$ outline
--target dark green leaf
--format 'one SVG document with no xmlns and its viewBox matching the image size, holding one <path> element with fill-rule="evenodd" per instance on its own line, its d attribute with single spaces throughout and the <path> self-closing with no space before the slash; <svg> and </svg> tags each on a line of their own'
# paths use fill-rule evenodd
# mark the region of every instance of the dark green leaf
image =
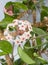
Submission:
<svg viewBox="0 0 48 65">
<path fill-rule="evenodd" d="M 39 47 L 37 48 L 40 49 L 42 47 L 38 45 L 42 45 L 42 43 L 41 38 L 36 38 L 36 42 Z"/>
<path fill-rule="evenodd" d="M 25 63 L 20 59 L 19 59 L 15 61 L 14 64 L 15 65 L 23 65 Z"/>
<path fill-rule="evenodd" d="M 32 46 L 30 44 L 30 41 L 28 39 L 24 46 L 28 47 Z"/>
<path fill-rule="evenodd" d="M 48 7 L 44 6 L 42 6 L 41 13 L 41 22 L 43 20 L 46 15 L 48 18 Z"/>
<path fill-rule="evenodd" d="M 15 2 L 14 5 L 15 6 L 19 8 L 24 10 L 28 10 L 27 6 L 22 3 L 18 2 Z"/>
<path fill-rule="evenodd" d="M 18 47 L 18 53 L 20 57 L 25 63 L 30 64 L 34 64 L 35 63 L 34 60 L 31 59 L 24 51 L 24 49 L 23 51 L 21 47 Z"/>
<path fill-rule="evenodd" d="M 9 8 L 11 4 L 12 6 L 13 4 L 13 2 L 9 1 L 11 2 L 7 2 L 5 6 L 5 8 Z"/>
<path fill-rule="evenodd" d="M 13 12 L 15 17 L 19 15 L 20 11 L 20 9 L 18 7 L 14 6 L 13 8 Z"/>
<path fill-rule="evenodd" d="M 12 46 L 9 42 L 4 40 L 0 40 L 0 50 L 2 50 L 2 52 L 0 52 L 0 56 L 3 55 L 8 54 L 12 52 Z"/>
</svg>

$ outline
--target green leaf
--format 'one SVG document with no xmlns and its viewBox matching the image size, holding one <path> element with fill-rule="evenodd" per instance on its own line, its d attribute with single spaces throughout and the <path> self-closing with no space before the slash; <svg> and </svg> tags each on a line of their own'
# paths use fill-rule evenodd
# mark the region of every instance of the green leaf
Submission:
<svg viewBox="0 0 48 65">
<path fill-rule="evenodd" d="M 39 47 L 36 48 L 40 49 L 41 48 L 42 44 L 42 42 L 41 38 L 36 38 L 36 42 Z M 40 44 L 41 46 L 39 46 Z"/>
<path fill-rule="evenodd" d="M 24 46 L 24 51 L 32 58 L 33 58 L 34 48 L 31 48 L 31 44 L 29 40 L 28 39 Z M 28 53 L 28 51 L 29 51 L 29 52 Z"/>
<path fill-rule="evenodd" d="M 23 2 L 25 5 L 28 1 L 29 0 L 23 0 Z"/>
<path fill-rule="evenodd" d="M 11 24 L 14 18 L 10 16 L 6 15 L 4 19 L 0 22 L 0 29 L 5 29 L 10 22 Z"/>
<path fill-rule="evenodd" d="M 0 52 L 0 56 L 3 55 L 4 55 L 8 54 L 12 52 L 12 46 L 8 41 L 4 40 L 0 40 L 0 50 L 2 50 L 2 52 Z"/>
<path fill-rule="evenodd" d="M 24 46 L 28 47 L 32 46 L 30 44 L 30 41 L 28 39 Z"/>
<path fill-rule="evenodd" d="M 46 15 L 48 18 L 48 7 L 44 6 L 42 6 L 41 13 L 41 22 L 43 20 Z"/>
<path fill-rule="evenodd" d="M 23 65 L 25 63 L 20 59 L 19 59 L 15 61 L 14 64 L 15 65 Z"/>
<path fill-rule="evenodd" d="M 11 4 L 12 6 L 13 4 L 14 3 L 10 1 L 6 3 L 5 8 L 9 8 Z"/>
<path fill-rule="evenodd" d="M 7 8 L 11 7 L 9 6 L 11 5 L 24 10 L 28 10 L 27 6 L 22 3 L 18 2 L 10 2 L 12 1 L 8 2 L 5 6 Z"/>
<path fill-rule="evenodd" d="M 22 3 L 18 2 L 15 2 L 14 5 L 15 6 L 19 8 L 19 9 L 28 10 L 27 6 Z"/>
<path fill-rule="evenodd" d="M 25 63 L 30 64 L 34 64 L 36 62 L 30 58 L 22 49 L 21 47 L 18 47 L 18 53 L 20 57 Z"/>
<path fill-rule="evenodd" d="M 32 30 L 30 33 L 32 36 L 33 37 L 34 36 L 34 32 Z"/>
<path fill-rule="evenodd" d="M 45 37 L 48 42 L 48 35 L 46 37 L 45 35 Z M 47 33 L 48 34 L 48 31 Z"/>
<path fill-rule="evenodd" d="M 44 47 L 43 45 L 42 50 L 46 50 L 48 47 L 48 42 L 47 40 L 44 44 Z"/>
<path fill-rule="evenodd" d="M 39 28 L 37 28 L 33 27 L 33 32 L 36 34 L 41 35 L 45 35 L 46 33 L 46 32 Z"/>
<path fill-rule="evenodd" d="M 6 59 L 0 59 L 0 60 L 2 63 L 0 64 L 4 65 L 7 65 L 6 61 L 4 60 Z"/>
<path fill-rule="evenodd" d="M 45 36 L 46 40 L 48 40 L 48 36 Z"/>
<path fill-rule="evenodd" d="M 38 61 L 39 60 L 43 63 L 47 63 L 45 59 L 41 57 L 36 53 L 34 53 L 34 55 L 37 59 L 38 57 Z"/>
<path fill-rule="evenodd" d="M 14 17 L 17 17 L 20 13 L 20 9 L 18 7 L 14 6 L 13 9 Z"/>
</svg>

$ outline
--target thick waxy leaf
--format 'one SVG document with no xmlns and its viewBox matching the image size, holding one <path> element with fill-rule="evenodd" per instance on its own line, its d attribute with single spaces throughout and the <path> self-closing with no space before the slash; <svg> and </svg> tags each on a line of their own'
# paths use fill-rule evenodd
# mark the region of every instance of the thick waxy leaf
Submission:
<svg viewBox="0 0 48 65">
<path fill-rule="evenodd" d="M 43 30 L 42 29 L 33 27 L 33 32 L 38 35 L 46 35 L 44 37 L 47 41 L 48 39 L 48 33 L 47 33 Z"/>
<path fill-rule="evenodd" d="M 19 8 L 19 9 L 28 10 L 27 6 L 22 3 L 18 2 L 15 2 L 14 5 L 15 6 Z"/>
<path fill-rule="evenodd" d="M 24 10 L 28 10 L 27 6 L 22 3 L 18 2 L 10 2 L 12 1 L 8 2 L 5 6 L 7 8 L 11 6 L 9 5 L 16 6 L 18 8 L 20 8 Z"/>
<path fill-rule="evenodd" d="M 12 6 L 13 4 L 13 2 L 9 1 L 11 2 L 6 3 L 5 8 L 9 8 L 11 4 Z"/>
<path fill-rule="evenodd" d="M 47 16 L 48 18 L 48 7 L 44 6 L 42 6 L 41 13 L 41 20 L 45 19 L 43 18 Z"/>
<path fill-rule="evenodd" d="M 25 63 L 30 64 L 34 64 L 36 62 L 30 58 L 24 51 L 24 49 L 23 51 L 21 47 L 18 47 L 18 53 L 20 57 Z"/>
<path fill-rule="evenodd" d="M 3 55 L 4 55 L 8 54 L 12 52 L 12 46 L 9 42 L 4 40 L 0 40 L 0 48 L 1 52 L 0 50 L 0 56 Z"/>
<path fill-rule="evenodd" d="M 45 35 L 46 33 L 46 32 L 39 28 L 37 28 L 33 27 L 33 32 L 39 35 Z"/>
<path fill-rule="evenodd" d="M 38 57 L 38 61 L 39 60 L 43 63 L 47 63 L 46 60 L 35 53 L 34 54 L 34 55 L 37 59 Z"/>
<path fill-rule="evenodd" d="M 14 18 L 10 16 L 6 15 L 6 16 L 0 23 L 0 29 L 3 28 L 3 29 L 6 28 L 6 27 L 10 22 L 11 24 Z"/>
</svg>

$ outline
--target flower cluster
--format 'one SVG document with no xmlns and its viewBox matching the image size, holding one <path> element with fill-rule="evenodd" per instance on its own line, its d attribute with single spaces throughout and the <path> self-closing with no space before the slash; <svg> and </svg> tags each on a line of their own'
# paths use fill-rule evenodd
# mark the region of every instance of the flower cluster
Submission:
<svg viewBox="0 0 48 65">
<path fill-rule="evenodd" d="M 8 16 L 13 16 L 13 12 L 12 7 L 11 5 L 8 9 L 6 8 L 4 8 L 4 13 L 10 15 Z"/>
<path fill-rule="evenodd" d="M 22 20 L 18 20 L 17 19 L 13 20 L 13 22 L 9 24 L 8 25 L 4 32 L 4 34 L 7 40 L 11 42 L 12 40 L 12 42 L 20 44 L 26 42 L 26 40 L 28 40 L 31 36 L 30 31 L 31 33 L 32 29 L 31 23 L 25 20 L 26 21 Z"/>
</svg>

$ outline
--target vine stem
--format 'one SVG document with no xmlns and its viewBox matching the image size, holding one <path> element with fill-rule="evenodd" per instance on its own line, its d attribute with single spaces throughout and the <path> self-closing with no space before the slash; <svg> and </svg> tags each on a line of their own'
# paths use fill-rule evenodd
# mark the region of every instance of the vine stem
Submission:
<svg viewBox="0 0 48 65">
<path fill-rule="evenodd" d="M 37 23 L 36 22 L 36 10 L 33 10 L 32 14 L 33 18 L 33 24 Z"/>
<path fill-rule="evenodd" d="M 14 51 L 14 47 L 15 43 L 13 43 L 12 55 L 12 62 L 14 62 L 14 54 L 13 56 Z"/>
<path fill-rule="evenodd" d="M 22 18 L 27 12 L 28 11 L 23 11 L 25 12 L 21 12 L 17 18 L 18 19 Z"/>
<path fill-rule="evenodd" d="M 5 54 L 6 61 L 8 65 L 13 65 L 12 59 L 10 57 L 8 53 L 6 56 Z"/>
</svg>

